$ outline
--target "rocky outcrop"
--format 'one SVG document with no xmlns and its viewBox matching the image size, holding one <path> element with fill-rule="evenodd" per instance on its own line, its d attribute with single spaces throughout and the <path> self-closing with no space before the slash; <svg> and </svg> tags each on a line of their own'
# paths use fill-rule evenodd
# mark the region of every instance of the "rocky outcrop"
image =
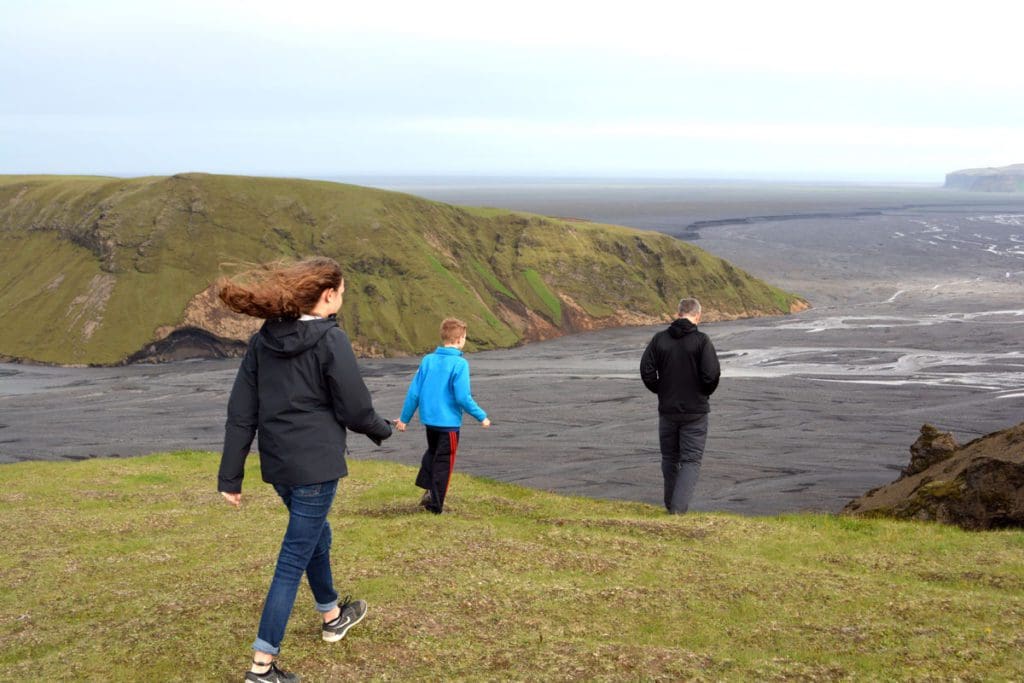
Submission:
<svg viewBox="0 0 1024 683">
<path fill-rule="evenodd" d="M 973 191 L 992 192 L 1024 192 L 1024 164 L 1016 164 L 999 168 L 984 168 L 960 170 L 947 174 L 945 182 L 945 188 Z"/>
<path fill-rule="evenodd" d="M 942 432 L 932 425 L 926 423 L 921 428 L 919 437 L 910 448 L 911 460 L 908 466 L 902 470 L 901 478 L 919 473 L 938 463 L 950 458 L 960 446 L 950 432 Z"/>
<path fill-rule="evenodd" d="M 951 434 L 940 432 L 930 425 L 922 426 L 922 435 L 912 448 L 912 458 L 904 476 L 892 483 L 872 490 L 851 502 L 843 510 L 843 514 L 935 521 L 974 530 L 1024 526 L 1024 422 L 1014 427 L 979 438 L 957 448 Z"/>
</svg>

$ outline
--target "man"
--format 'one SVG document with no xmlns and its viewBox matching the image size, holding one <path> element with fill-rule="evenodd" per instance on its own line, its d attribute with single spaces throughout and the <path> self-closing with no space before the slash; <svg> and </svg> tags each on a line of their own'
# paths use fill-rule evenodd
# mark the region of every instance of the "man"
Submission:
<svg viewBox="0 0 1024 683">
<path fill-rule="evenodd" d="M 642 379 L 647 388 L 658 395 L 659 432 L 664 480 L 664 504 L 670 514 L 682 514 L 687 511 L 697 482 L 708 430 L 709 398 L 716 389 L 720 378 L 720 367 L 716 352 L 708 336 L 697 329 L 702 313 L 701 305 L 696 298 L 684 298 L 679 302 L 678 317 L 667 329 L 655 334 L 642 356 L 640 370 Z"/>
</svg>

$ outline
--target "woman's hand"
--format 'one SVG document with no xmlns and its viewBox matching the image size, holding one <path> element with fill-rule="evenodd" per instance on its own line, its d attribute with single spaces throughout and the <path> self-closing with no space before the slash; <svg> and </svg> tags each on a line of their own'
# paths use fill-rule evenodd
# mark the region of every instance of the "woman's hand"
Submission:
<svg viewBox="0 0 1024 683">
<path fill-rule="evenodd" d="M 241 503 L 241 493 L 221 492 L 221 495 L 233 506 L 240 509 Z"/>
</svg>

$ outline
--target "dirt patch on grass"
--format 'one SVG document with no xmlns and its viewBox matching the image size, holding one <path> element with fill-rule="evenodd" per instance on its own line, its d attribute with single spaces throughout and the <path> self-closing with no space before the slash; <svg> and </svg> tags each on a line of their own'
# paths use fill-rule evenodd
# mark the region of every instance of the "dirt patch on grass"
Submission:
<svg viewBox="0 0 1024 683">
<path fill-rule="evenodd" d="M 978 572 L 953 572 L 929 571 L 917 573 L 918 578 L 928 582 L 948 584 L 953 583 L 963 583 L 975 586 L 1015 592 L 1024 592 L 1024 578 L 1012 576 L 989 574 Z"/>
<path fill-rule="evenodd" d="M 702 528 L 683 527 L 669 522 L 662 522 L 643 520 L 617 519 L 562 519 L 556 518 L 544 521 L 555 526 L 574 526 L 582 528 L 609 530 L 628 533 L 632 535 L 670 539 L 682 539 L 698 540 L 708 536 L 709 531 Z"/>
<path fill-rule="evenodd" d="M 505 515 L 521 517 L 535 513 L 538 508 L 534 505 L 519 501 L 497 496 L 489 495 L 482 496 L 472 495 L 473 508 L 485 510 L 486 515 L 473 513 L 469 510 L 461 510 L 457 500 L 453 503 L 446 502 L 445 511 L 459 511 L 459 516 L 469 519 L 480 518 L 485 516 L 490 517 L 496 515 Z"/>
<path fill-rule="evenodd" d="M 426 514 L 428 512 L 416 502 L 399 502 L 380 505 L 373 507 L 368 507 L 358 508 L 351 511 L 352 515 L 378 519 L 385 519 L 403 517 Z"/>
</svg>

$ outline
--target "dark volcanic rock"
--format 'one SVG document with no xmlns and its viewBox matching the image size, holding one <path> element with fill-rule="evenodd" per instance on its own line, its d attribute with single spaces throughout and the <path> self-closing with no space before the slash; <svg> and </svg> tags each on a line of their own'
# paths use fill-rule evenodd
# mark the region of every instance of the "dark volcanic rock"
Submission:
<svg viewBox="0 0 1024 683">
<path fill-rule="evenodd" d="M 1024 164 L 1016 164 L 1005 167 L 995 168 L 966 169 L 946 174 L 945 188 L 987 192 L 1017 192 L 1024 191 Z"/>
<path fill-rule="evenodd" d="M 889 516 L 898 518 L 936 521 L 974 530 L 1024 526 L 1024 422 L 1014 427 L 974 440 L 922 470 L 871 491 L 849 503 L 843 510 L 844 514 L 868 516 Z M 915 468 L 913 460 L 908 470 Z"/>
<path fill-rule="evenodd" d="M 960 446 L 950 432 L 941 432 L 932 425 L 926 423 L 921 428 L 920 436 L 910 448 L 911 456 L 910 464 L 902 470 L 901 478 L 916 474 L 950 457 Z"/>
<path fill-rule="evenodd" d="M 200 328 L 192 327 L 185 327 L 173 331 L 162 339 L 147 345 L 127 358 L 122 364 L 144 363 L 158 363 L 194 359 L 227 358 L 239 357 L 244 354 L 247 344 L 237 340 L 220 337 Z"/>
</svg>

